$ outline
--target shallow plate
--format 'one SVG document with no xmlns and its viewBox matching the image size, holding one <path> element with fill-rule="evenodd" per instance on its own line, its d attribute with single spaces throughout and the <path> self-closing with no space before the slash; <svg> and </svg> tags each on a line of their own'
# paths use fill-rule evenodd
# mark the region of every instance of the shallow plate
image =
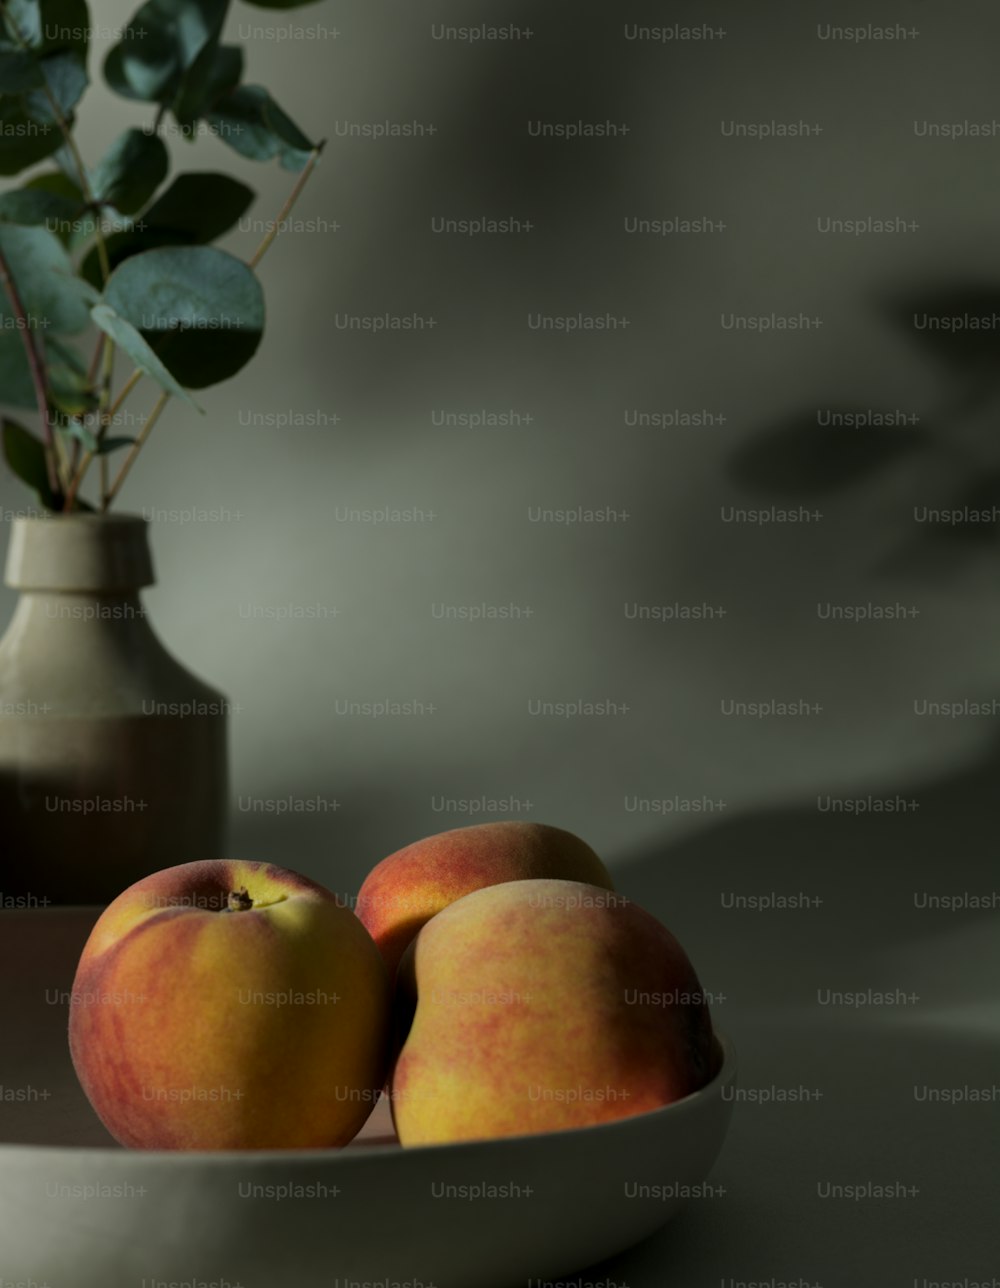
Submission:
<svg viewBox="0 0 1000 1288">
<path fill-rule="evenodd" d="M 723 1070 L 706 1088 L 668 1107 L 592 1128 L 441 1146 L 400 1148 L 384 1101 L 377 1106 L 361 1135 L 345 1150 L 193 1153 L 130 1151 L 117 1147 L 91 1110 L 76 1081 L 66 1043 L 68 996 L 80 952 L 99 909 L 55 909 L 0 912 L 0 1251 L 3 1280 L 46 1282 L 53 1288 L 159 1288 L 164 1281 L 190 1288 L 431 1288 L 500 1288 L 568 1275 L 627 1247 L 664 1225 L 686 1198 L 699 1192 L 721 1147 L 731 1114 L 736 1057 L 725 1037 Z"/>
</svg>

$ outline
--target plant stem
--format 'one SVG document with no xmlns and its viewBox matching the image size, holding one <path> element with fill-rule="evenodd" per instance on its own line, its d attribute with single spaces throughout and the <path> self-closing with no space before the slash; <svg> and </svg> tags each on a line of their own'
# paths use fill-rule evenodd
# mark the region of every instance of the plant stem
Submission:
<svg viewBox="0 0 1000 1288">
<path fill-rule="evenodd" d="M 114 347 L 110 337 L 105 336 L 102 351 L 102 377 L 98 408 L 100 423 L 96 437 L 99 443 L 103 441 L 111 422 L 111 416 L 109 409 L 114 362 Z M 102 455 L 100 459 L 100 486 L 102 509 L 104 505 L 108 483 L 108 470 L 106 457 Z"/>
<path fill-rule="evenodd" d="M 18 289 L 5 256 L 0 249 L 0 280 L 8 296 L 19 323 L 31 373 L 42 429 L 48 481 L 53 497 L 57 498 L 62 494 L 56 463 L 54 437 L 48 403 L 44 366 Z"/>
<path fill-rule="evenodd" d="M 314 168 L 325 145 L 325 141 L 321 141 L 312 151 L 308 161 L 275 220 L 252 256 L 247 262 L 250 268 L 255 268 L 277 236 L 281 226 L 295 204 Z"/>
<path fill-rule="evenodd" d="M 97 377 L 97 374 L 103 351 L 103 342 L 105 337 L 102 332 L 98 337 L 94 352 L 92 357 L 87 376 L 88 387 L 92 389 Z"/>
<path fill-rule="evenodd" d="M 120 391 L 117 397 L 111 405 L 108 412 L 109 418 L 113 418 L 129 394 L 135 386 L 141 379 L 144 374 L 140 369 L 136 368 Z"/>
<path fill-rule="evenodd" d="M 170 399 L 170 394 L 164 390 L 160 395 L 140 433 L 130 449 L 111 487 L 105 491 L 102 501 L 101 512 L 106 512 L 123 484 L 139 452 L 149 436 L 156 422 Z"/>
<path fill-rule="evenodd" d="M 64 509 L 68 512 L 74 508 L 80 485 L 87 470 L 94 456 L 93 452 L 87 451 L 83 456 L 79 466 L 73 476 L 67 489 Z"/>
</svg>

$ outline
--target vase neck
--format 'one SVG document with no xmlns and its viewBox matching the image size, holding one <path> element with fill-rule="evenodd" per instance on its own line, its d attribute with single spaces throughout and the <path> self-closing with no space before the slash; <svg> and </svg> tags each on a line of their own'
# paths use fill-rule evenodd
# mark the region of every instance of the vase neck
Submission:
<svg viewBox="0 0 1000 1288">
<path fill-rule="evenodd" d="M 148 538 L 148 524 L 141 516 L 74 515 L 49 518 L 19 518 L 14 521 L 6 566 L 6 581 L 10 587 L 27 592 L 127 598 L 154 581 Z"/>
</svg>

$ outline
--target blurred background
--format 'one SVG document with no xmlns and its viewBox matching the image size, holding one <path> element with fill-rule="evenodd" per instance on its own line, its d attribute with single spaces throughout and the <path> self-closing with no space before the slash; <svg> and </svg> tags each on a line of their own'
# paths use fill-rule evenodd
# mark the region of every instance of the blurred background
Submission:
<svg viewBox="0 0 1000 1288">
<path fill-rule="evenodd" d="M 487 20 L 464 5 L 345 0 L 285 13 L 234 6 L 227 37 L 247 45 L 248 80 L 265 83 L 307 133 L 329 140 L 321 164 L 261 269 L 270 320 L 257 360 L 231 382 L 204 392 L 205 417 L 172 403 L 127 483 L 119 507 L 150 514 L 159 584 L 146 596 L 155 626 L 172 651 L 233 701 L 233 851 L 297 866 L 346 889 L 377 858 L 416 836 L 502 814 L 530 817 L 578 830 L 614 863 L 653 843 L 774 803 L 910 791 L 990 752 L 994 720 L 918 716 L 915 701 L 992 700 L 1000 671 L 994 640 L 1000 601 L 990 540 L 946 541 L 942 564 L 913 507 L 951 505 L 968 481 L 969 461 L 948 450 L 966 376 L 954 353 L 933 354 L 903 314 L 954 284 L 988 288 L 999 272 L 997 138 L 927 138 L 914 122 L 980 121 L 1000 17 L 986 5 L 898 4 L 882 19 L 920 34 L 884 42 L 821 38 L 813 8 L 775 2 L 757 16 L 734 4 L 631 7 L 625 16 L 571 6 L 491 5 L 488 23 L 518 27 L 518 39 L 445 39 L 446 28 Z M 285 171 L 247 161 L 205 135 L 170 141 L 177 166 L 235 172 L 261 194 L 224 246 L 249 256 L 291 186 Z M 879 455 L 880 431 L 853 427 L 831 453 L 820 417 L 843 408 L 913 417 L 937 445 Z M 126 121 L 143 121 L 151 109 L 118 101 L 97 81 L 79 121 L 84 157 L 97 158 Z M 813 476 L 770 489 L 767 435 L 797 420 Z M 686 24 L 725 32 L 700 39 L 630 39 L 629 26 Z M 723 714 L 727 702 L 802 702 L 822 711 L 759 717 Z M 901 604 L 907 613 L 885 620 L 835 620 L 817 607 Z M 806 506 L 813 519 L 756 523 L 732 518 L 733 509 Z M 605 137 L 545 138 L 541 124 L 612 123 Z M 778 122 L 821 131 L 771 139 L 741 136 L 735 127 Z M 748 331 L 732 318 L 818 318 L 797 330 Z M 821 232 L 833 220 L 895 220 L 894 232 Z M 104 0 L 97 14 L 111 34 L 132 13 L 125 0 Z M 5 520 L 27 503 L 6 471 L 0 480 Z M 423 319 L 415 329 L 356 330 L 370 317 Z M 475 219 L 511 222 L 507 232 L 435 231 Z M 406 137 L 359 137 L 357 126 L 413 124 Z M 837 24 L 870 24 L 866 5 L 841 4 Z M 583 318 L 578 331 L 542 330 L 541 318 Z M 863 459 L 851 478 L 834 480 L 844 450 Z M 144 386 L 131 405 L 142 416 L 156 396 Z M 401 714 L 365 715 L 378 702 L 401 705 Z M 13 611 L 13 592 L 2 592 L 0 623 Z M 544 517 L 545 511 L 578 511 L 574 523 Z"/>
</svg>

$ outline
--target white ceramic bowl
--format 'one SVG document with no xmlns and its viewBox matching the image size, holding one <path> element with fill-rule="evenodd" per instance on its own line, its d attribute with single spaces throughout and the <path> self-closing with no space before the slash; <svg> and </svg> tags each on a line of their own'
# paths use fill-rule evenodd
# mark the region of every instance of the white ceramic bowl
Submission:
<svg viewBox="0 0 1000 1288">
<path fill-rule="evenodd" d="M 148 1152 L 123 1150 L 106 1134 L 77 1085 L 65 1042 L 68 996 L 80 951 L 100 910 L 75 908 L 0 912 L 0 1034 L 0 1267 L 5 1281 L 47 1282 L 50 1288 L 237 1288 L 360 1288 L 506 1288 L 577 1272 L 653 1233 L 703 1184 L 722 1145 L 733 1104 L 722 1092 L 735 1083 L 735 1052 L 723 1037 L 724 1067 L 705 1089 L 661 1109 L 591 1128 L 403 1150 L 395 1139 L 387 1108 L 381 1103 L 354 1144 L 339 1151 Z"/>
</svg>

